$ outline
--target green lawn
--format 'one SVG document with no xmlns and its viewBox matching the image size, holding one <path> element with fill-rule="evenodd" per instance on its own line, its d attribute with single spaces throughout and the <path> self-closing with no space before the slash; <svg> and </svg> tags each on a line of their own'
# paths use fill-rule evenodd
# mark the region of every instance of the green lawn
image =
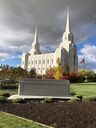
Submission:
<svg viewBox="0 0 96 128">
<path fill-rule="evenodd" d="M 72 93 L 73 90 L 76 94 L 77 95 L 81 95 L 85 97 L 96 97 L 96 83 L 95 82 L 93 83 L 81 83 L 71 84 L 70 88 Z"/>
<path fill-rule="evenodd" d="M 15 116 L 1 112 L 0 113 L 0 128 L 49 128 L 47 126 L 43 126 L 32 121 L 29 121 L 25 119 L 19 118 Z"/>
<path fill-rule="evenodd" d="M 16 89 L 3 89 L 5 90 L 0 90 L 0 95 L 2 95 L 2 93 L 10 93 L 10 95 L 13 95 L 18 93 L 18 90 Z"/>
</svg>

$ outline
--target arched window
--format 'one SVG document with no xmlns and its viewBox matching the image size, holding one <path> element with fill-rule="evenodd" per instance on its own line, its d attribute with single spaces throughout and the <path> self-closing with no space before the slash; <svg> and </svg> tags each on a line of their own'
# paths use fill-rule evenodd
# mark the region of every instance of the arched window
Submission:
<svg viewBox="0 0 96 128">
<path fill-rule="evenodd" d="M 45 64 L 45 60 L 43 60 L 43 64 Z"/>
<path fill-rule="evenodd" d="M 39 64 L 41 64 L 41 60 L 39 60 Z"/>
<path fill-rule="evenodd" d="M 37 60 L 35 60 L 35 64 L 37 64 Z"/>
<path fill-rule="evenodd" d="M 49 64 L 49 59 L 47 59 L 47 64 Z"/>
<path fill-rule="evenodd" d="M 52 65 L 54 63 L 54 59 L 52 59 Z"/>
<path fill-rule="evenodd" d="M 33 64 L 33 59 L 31 62 L 32 66 Z"/>
</svg>

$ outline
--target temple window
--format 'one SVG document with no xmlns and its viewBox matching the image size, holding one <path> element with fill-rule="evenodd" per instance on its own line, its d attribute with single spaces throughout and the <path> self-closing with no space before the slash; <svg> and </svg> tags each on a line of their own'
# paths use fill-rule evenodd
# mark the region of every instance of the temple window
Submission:
<svg viewBox="0 0 96 128">
<path fill-rule="evenodd" d="M 39 64 L 41 64 L 41 60 L 39 60 Z"/>
<path fill-rule="evenodd" d="M 47 63 L 49 64 L 49 59 L 47 59 Z"/>
<path fill-rule="evenodd" d="M 54 63 L 54 59 L 52 59 L 52 65 Z"/>
<path fill-rule="evenodd" d="M 45 60 L 43 60 L 43 64 L 45 64 Z"/>
<path fill-rule="evenodd" d="M 36 59 L 35 64 L 37 64 L 37 60 Z"/>
</svg>

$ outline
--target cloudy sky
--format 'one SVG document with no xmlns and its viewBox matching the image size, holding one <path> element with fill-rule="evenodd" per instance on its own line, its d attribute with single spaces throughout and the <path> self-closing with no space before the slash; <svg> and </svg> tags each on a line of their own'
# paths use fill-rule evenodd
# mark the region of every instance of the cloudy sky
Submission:
<svg viewBox="0 0 96 128">
<path fill-rule="evenodd" d="M 70 7 L 71 29 L 74 36 L 74 39 L 78 49 L 79 61 L 83 58 L 85 58 L 86 64 L 86 68 L 92 69 L 96 69 L 96 0 L 0 0 L 0 64 L 6 64 L 14 66 L 20 65 L 21 58 L 21 54 L 24 52 L 28 52 L 29 51 L 34 37 L 34 33 L 36 25 L 38 25 L 39 33 L 39 44 L 40 42 L 42 52 L 50 52 L 48 48 L 55 49 L 59 44 L 61 40 L 63 33 L 65 29 L 66 17 L 66 11 L 67 7 Z M 81 64 L 79 64 L 79 68 L 80 67 L 84 66 Z"/>
</svg>

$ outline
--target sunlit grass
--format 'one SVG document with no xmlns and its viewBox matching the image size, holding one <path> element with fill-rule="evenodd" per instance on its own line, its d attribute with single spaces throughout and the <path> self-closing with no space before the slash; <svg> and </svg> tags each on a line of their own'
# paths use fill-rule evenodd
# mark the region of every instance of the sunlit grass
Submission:
<svg viewBox="0 0 96 128">
<path fill-rule="evenodd" d="M 0 128 L 47 128 L 47 126 L 41 126 L 40 124 L 34 123 L 36 122 L 26 120 L 13 116 L 12 115 L 1 112 L 0 113 Z"/>
<path fill-rule="evenodd" d="M 0 90 L 0 95 L 2 95 L 4 93 L 9 93 L 10 95 L 17 94 L 18 90 L 16 89 L 3 89 L 5 90 Z"/>
<path fill-rule="evenodd" d="M 71 84 L 70 88 L 72 93 L 73 90 L 77 95 L 81 95 L 85 97 L 96 97 L 96 83 L 95 82 L 93 83 L 81 83 Z"/>
</svg>

